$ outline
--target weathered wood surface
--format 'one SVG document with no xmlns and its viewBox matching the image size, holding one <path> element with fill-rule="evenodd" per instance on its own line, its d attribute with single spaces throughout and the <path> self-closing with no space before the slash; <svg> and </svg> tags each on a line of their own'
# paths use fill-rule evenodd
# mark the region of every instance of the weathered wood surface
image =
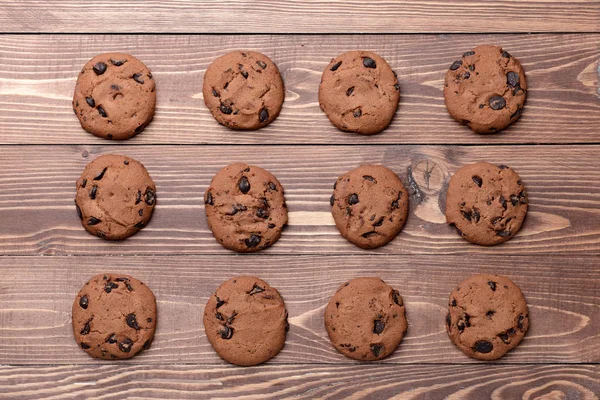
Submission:
<svg viewBox="0 0 600 400">
<path fill-rule="evenodd" d="M 285 188 L 290 220 L 280 240 L 262 254 L 366 254 L 366 250 L 359 249 L 342 238 L 335 226 L 329 204 L 333 183 L 338 176 L 362 164 L 383 164 L 398 173 L 410 192 L 410 211 L 406 227 L 390 244 L 370 252 L 381 254 L 438 254 L 461 253 L 504 254 L 600 254 L 600 145 L 575 146 L 301 146 L 47 146 L 0 146 L 0 254 L 26 255 L 85 254 L 112 255 L 131 254 L 232 254 L 216 242 L 206 223 L 203 195 L 215 173 L 230 162 L 246 162 L 263 167 L 275 174 Z M 452 174 L 463 165 L 477 161 L 487 161 L 512 167 L 519 173 L 529 194 L 530 206 L 524 226 L 516 237 L 502 245 L 486 247 L 469 244 L 444 222 L 445 185 Z M 74 208 L 75 182 L 88 162 L 103 153 L 119 153 L 133 157 L 144 164 L 156 183 L 158 200 L 151 223 L 138 234 L 122 242 L 105 241 L 89 234 L 82 228 Z"/>
<path fill-rule="evenodd" d="M 531 143 L 586 143 L 599 141 L 600 111 L 599 62 L 600 58 L 600 34 L 546 34 L 542 35 L 350 35 L 310 36 L 288 35 L 214 36 L 132 35 L 0 35 L 0 143 L 74 144 L 108 144 L 106 140 L 98 138 L 82 130 L 71 106 L 74 85 L 80 69 L 92 56 L 105 51 L 124 51 L 136 55 L 153 71 L 157 84 L 157 112 L 154 120 L 144 133 L 125 143 L 130 144 L 201 143 L 224 144 L 319 144 L 366 144 L 387 143 L 392 144 L 459 143 L 470 144 Z M 467 50 L 484 43 L 501 45 L 521 61 L 527 74 L 529 93 L 523 116 L 507 130 L 494 135 L 478 135 L 451 119 L 446 110 L 442 91 L 444 76 L 449 65 Z M 401 90 L 400 107 L 390 127 L 380 134 L 368 137 L 336 130 L 319 107 L 317 93 L 322 72 L 330 59 L 345 51 L 359 48 L 373 50 L 386 58 L 399 75 Z M 232 131 L 218 124 L 204 105 L 201 88 L 204 71 L 215 58 L 233 49 L 254 49 L 270 55 L 280 68 L 286 85 L 286 99 L 281 115 L 269 127 L 256 131 Z M 532 2 L 510 2 L 513 9 Z M 103 5 L 107 2 L 94 2 L 94 7 Z"/>
<path fill-rule="evenodd" d="M 567 32 L 599 31 L 600 27 L 600 4 L 595 0 L 541 0 L 530 2 L 515 0 L 482 1 L 450 0 L 415 0 L 393 1 L 384 0 L 358 1 L 329 0 L 317 2 L 309 0 L 241 0 L 218 2 L 207 0 L 148 0 L 143 2 L 111 0 L 97 1 L 75 0 L 1 0 L 0 29 L 4 32 L 162 32 L 235 33 L 286 32 L 303 33 L 422 32 Z"/>
<path fill-rule="evenodd" d="M 488 399 L 597 400 L 600 392 L 600 365 L 518 365 L 512 366 L 468 365 L 289 365 L 242 368 L 199 365 L 180 365 L 128 366 L 111 364 L 99 366 L 0 367 L 0 398 L 15 400 L 37 398 L 81 399 L 90 398 L 114 399 L 120 397 L 186 399 L 209 398 L 280 399 L 286 398 L 315 399 L 313 398 L 336 399 L 351 397 L 357 399 L 384 399 L 393 397 L 404 400 L 431 399 L 475 400 Z"/>
<path fill-rule="evenodd" d="M 339 286 L 349 279 L 362 276 L 378 276 L 400 291 L 405 303 L 409 327 L 399 349 L 381 363 L 478 363 L 460 352 L 448 339 L 444 326 L 449 294 L 459 282 L 474 273 L 495 273 L 511 277 L 525 294 L 530 309 L 531 327 L 523 342 L 495 364 L 528 363 L 600 363 L 600 259 L 590 257 L 556 256 L 551 259 L 534 256 L 515 257 L 509 254 L 501 256 L 394 256 L 249 256 L 93 257 L 1 257 L 0 310 L 0 364 L 78 364 L 105 365 L 112 363 L 91 359 L 73 341 L 70 314 L 75 295 L 87 280 L 95 274 L 110 272 L 131 274 L 146 283 L 156 294 L 158 305 L 158 328 L 152 348 L 134 358 L 117 364 L 227 364 L 218 358 L 206 338 L 202 321 L 203 308 L 208 298 L 224 280 L 240 275 L 260 276 L 279 290 L 289 311 L 290 330 L 283 350 L 270 364 L 316 363 L 359 364 L 336 352 L 329 342 L 323 323 L 324 307 Z"/>
</svg>

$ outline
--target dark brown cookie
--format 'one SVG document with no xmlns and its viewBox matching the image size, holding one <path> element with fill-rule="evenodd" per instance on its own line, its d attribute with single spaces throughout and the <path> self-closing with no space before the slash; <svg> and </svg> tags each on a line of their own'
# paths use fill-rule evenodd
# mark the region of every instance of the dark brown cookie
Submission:
<svg viewBox="0 0 600 400">
<path fill-rule="evenodd" d="M 97 56 L 90 60 L 83 68 L 77 80 L 73 101 L 73 109 L 79 119 L 83 129 L 99 137 L 111 139 L 127 139 L 143 131 L 153 118 L 155 110 L 156 98 L 155 84 L 150 71 L 141 61 L 131 55 L 120 53 L 105 53 Z"/>
<path fill-rule="evenodd" d="M 499 358 L 519 344 L 529 327 L 529 318 L 527 305 L 521 290 L 509 279 L 502 276 L 484 274 L 473 275 L 458 285 L 450 295 L 449 304 L 449 311 L 446 318 L 446 327 L 448 334 L 452 341 L 462 352 L 471 357 L 482 360 L 494 360 Z"/>
<path fill-rule="evenodd" d="M 141 282 L 131 276 L 123 274 L 111 274 L 107 273 L 95 276 L 86 283 L 78 294 L 73 304 L 72 311 L 72 321 L 74 337 L 79 346 L 87 353 L 94 358 L 112 359 L 120 359 L 131 358 L 141 351 L 150 348 L 154 335 L 157 321 L 157 309 L 155 297 L 151 290 Z"/>
<path fill-rule="evenodd" d="M 406 332 L 407 326 L 403 301 L 398 291 L 394 289 L 379 278 L 356 278 L 342 285 L 331 299 L 325 310 L 324 317 L 325 325 L 330 339 L 336 350 L 348 357 L 359 360 L 378 360 L 388 356 L 397 348 Z"/>
<path fill-rule="evenodd" d="M 271 59 L 261 53 L 250 51 L 234 51 L 217 58 L 208 68 L 204 74 L 203 93 L 205 104 L 219 123 L 232 129 L 242 129 L 251 130 L 260 128 L 269 124 L 279 115 L 285 96 L 284 84 L 278 69 Z"/>
<path fill-rule="evenodd" d="M 498 166 L 485 162 L 477 162 L 463 167 L 453 175 L 449 182 L 446 199 L 446 219 L 448 224 L 455 227 L 460 235 L 470 242 L 482 245 L 495 245 L 506 241 L 513 237 L 520 229 L 527 213 L 528 201 L 526 190 L 518 174 L 510 168 L 504 165 Z"/>
<path fill-rule="evenodd" d="M 283 300 L 278 291 L 259 278 L 247 276 L 241 276 L 229 280 L 223 283 L 209 299 L 204 311 L 204 324 L 207 337 L 215 350 L 221 358 L 235 365 L 246 366 L 256 365 L 266 361 L 277 355 L 284 346 L 286 334 L 289 328 L 287 320 L 288 315 Z"/>
<path fill-rule="evenodd" d="M 408 194 L 402 182 L 394 172 L 385 167 L 376 165 L 363 165 L 337 178 L 334 188 L 334 193 L 330 199 L 334 219 L 339 232 L 349 241 L 362 248 L 374 248 L 384 245 L 393 239 L 401 230 L 406 222 L 408 211 Z"/>
<path fill-rule="evenodd" d="M 463 54 L 463 58 L 452 63 L 445 77 L 444 96 L 448 111 L 455 120 L 468 126 L 476 133 L 492 133 L 503 129 L 520 117 L 526 99 L 527 85 L 525 74 L 519 61 L 498 46 L 483 45 Z"/>
<path fill-rule="evenodd" d="M 319 88 L 319 100 L 320 106 L 334 126 L 341 130 L 368 135 L 379 133 L 389 125 L 396 112 L 400 96 L 400 89 L 396 75 L 384 59 L 373 52 L 363 51 L 350 51 L 339 56 L 332 60 L 324 71 Z"/>
<path fill-rule="evenodd" d="M 204 196 L 205 208 L 208 224 L 215 237 L 224 247 L 237 252 L 252 252 L 269 247 L 279 239 L 283 228 L 287 225 L 288 219 L 283 188 L 277 179 L 271 173 L 258 167 L 239 163 L 230 165 L 220 170 L 213 178 Z"/>
<path fill-rule="evenodd" d="M 78 214 L 84 228 L 92 234 L 108 240 L 121 240 L 133 235 L 146 226 L 150 219 L 156 202 L 156 189 L 153 181 L 142 164 L 131 158 L 119 155 L 103 155 L 89 163 L 76 183 L 77 192 L 75 202 Z"/>
</svg>

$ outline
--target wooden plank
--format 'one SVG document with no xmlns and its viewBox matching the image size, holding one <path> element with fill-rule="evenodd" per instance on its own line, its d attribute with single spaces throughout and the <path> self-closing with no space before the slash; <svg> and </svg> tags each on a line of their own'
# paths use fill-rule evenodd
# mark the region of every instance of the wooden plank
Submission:
<svg viewBox="0 0 600 400">
<path fill-rule="evenodd" d="M 215 398 L 275 399 L 292 398 L 310 399 L 314 398 L 333 399 L 351 397 L 357 399 L 381 399 L 395 397 L 405 399 L 480 399 L 487 398 L 510 399 L 571 399 L 594 400 L 600 392 L 600 367 L 596 365 L 552 365 L 536 366 L 526 365 L 504 366 L 482 365 L 415 365 L 397 366 L 375 365 L 296 365 L 252 367 L 248 368 L 194 365 L 176 366 L 172 365 L 126 366 L 113 364 L 96 366 L 0 367 L 0 397 L 12 400 L 38 398 L 95 398 L 112 399 L 125 397 L 182 399 Z"/>
<path fill-rule="evenodd" d="M 146 283 L 155 293 L 158 303 L 158 324 L 156 337 L 151 349 L 131 360 L 120 361 L 118 365 L 207 363 L 223 365 L 205 337 L 202 321 L 203 308 L 208 298 L 224 280 L 240 275 L 260 276 L 279 290 L 286 302 L 291 327 L 283 351 L 270 362 L 275 364 L 314 363 L 359 364 L 337 353 L 330 344 L 324 327 L 322 314 L 329 299 L 341 284 L 354 277 L 378 276 L 400 291 L 406 306 L 409 328 L 400 348 L 382 363 L 479 363 L 462 354 L 448 339 L 444 326 L 449 294 L 459 282 L 474 273 L 494 273 L 509 276 L 524 292 L 530 309 L 531 329 L 520 345 L 496 363 L 600 363 L 600 261 L 597 257 L 563 256 L 544 257 L 536 256 L 396 256 L 216 256 L 124 257 L 100 258 L 92 256 L 70 257 L 1 257 L 0 308 L 0 364 L 80 364 L 103 365 L 107 363 L 89 358 L 76 344 L 72 336 L 70 313 L 75 295 L 89 278 L 98 273 L 111 272 L 131 274 Z"/>
<path fill-rule="evenodd" d="M 99 52 L 122 51 L 135 54 L 149 66 L 157 81 L 157 111 L 155 119 L 144 133 L 125 143 L 130 144 L 201 143 L 224 144 L 316 144 L 321 143 L 388 144 L 457 143 L 472 144 L 597 142 L 600 123 L 600 96 L 598 64 L 600 57 L 600 34 L 551 34 L 547 35 L 445 35 L 298 36 L 256 35 L 249 36 L 213 35 L 204 36 L 116 35 L 0 35 L 0 143 L 70 144 L 74 143 L 107 144 L 105 140 L 84 132 L 72 111 L 71 103 L 76 77 L 86 61 Z M 520 59 L 526 71 L 530 90 L 524 113 L 520 120 L 504 132 L 493 135 L 478 135 L 451 119 L 446 111 L 442 91 L 444 75 L 449 65 L 466 50 L 483 43 L 499 44 Z M 381 134 L 367 137 L 340 131 L 333 127 L 319 107 L 317 95 L 322 72 L 332 57 L 355 48 L 370 49 L 384 56 L 399 74 L 401 89 L 401 104 L 392 125 Z M 228 51 L 241 48 L 258 50 L 272 57 L 281 70 L 287 88 L 286 101 L 280 117 L 267 128 L 257 131 L 232 131 L 218 124 L 205 107 L 201 91 L 203 73 L 212 60 Z M 514 2 L 512 8 L 532 3 Z M 583 26 L 582 20 L 577 20 L 577 26 Z"/>
<path fill-rule="evenodd" d="M 0 254 L 28 255 L 79 254 L 231 254 L 216 242 L 207 226 L 204 213 L 203 194 L 215 173 L 228 163 L 244 161 L 268 169 L 276 175 L 286 190 L 290 221 L 280 240 L 264 254 L 363 254 L 368 253 L 343 239 L 334 225 L 329 203 L 333 183 L 338 176 L 361 164 L 383 164 L 396 171 L 410 190 L 410 213 L 404 230 L 390 244 L 370 252 L 382 254 L 420 254 L 476 253 L 489 254 L 575 253 L 596 254 L 600 253 L 600 145 L 579 146 L 269 146 L 80 146 L 1 146 L 0 154 Z M 81 226 L 74 207 L 75 182 L 88 161 L 103 153 L 121 153 L 139 160 L 145 164 L 157 185 L 158 204 L 148 228 L 123 242 L 107 242 L 87 233 Z M 521 175 L 529 194 L 530 208 L 524 226 L 517 236 L 504 244 L 492 247 L 477 246 L 467 242 L 445 223 L 444 209 L 446 183 L 459 166 L 476 161 L 484 161 L 511 166 Z"/>
<path fill-rule="evenodd" d="M 599 30 L 600 6 L 596 0 L 539 0 L 531 3 L 514 0 L 482 1 L 450 0 L 442 2 L 432 0 L 419 0 L 395 1 L 376 0 L 368 2 L 333 0 L 317 2 L 308 0 L 282 1 L 275 0 L 214 2 L 209 0 L 181 0 L 177 1 L 149 0 L 144 2 L 109 0 L 94 2 L 79 0 L 56 0 L 50 3 L 38 0 L 3 1 L 0 23 L 3 32 L 153 32 L 240 33 L 274 32 L 315 33 L 335 32 L 342 33 L 392 32 L 573 32 L 595 31 Z"/>
</svg>

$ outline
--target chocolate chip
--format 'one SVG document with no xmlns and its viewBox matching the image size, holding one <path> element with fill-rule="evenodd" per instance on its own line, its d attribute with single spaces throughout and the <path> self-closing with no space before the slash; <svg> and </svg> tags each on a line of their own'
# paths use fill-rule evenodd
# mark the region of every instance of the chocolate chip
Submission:
<svg viewBox="0 0 600 400">
<path fill-rule="evenodd" d="M 233 335 L 234 330 L 230 327 L 226 325 L 225 325 L 221 331 L 219 333 L 222 339 L 229 340 Z"/>
<path fill-rule="evenodd" d="M 497 236 L 503 237 L 507 237 L 511 236 L 511 232 L 509 231 L 496 231 Z"/>
<path fill-rule="evenodd" d="M 256 64 L 260 66 L 263 70 L 264 69 L 267 67 L 267 64 L 264 62 L 260 60 L 256 61 Z"/>
<path fill-rule="evenodd" d="M 468 67 L 471 72 L 473 72 L 475 69 L 475 65 L 469 65 Z"/>
<path fill-rule="evenodd" d="M 224 114 L 231 114 L 233 112 L 232 108 L 224 104 L 221 104 L 220 107 L 220 111 Z"/>
<path fill-rule="evenodd" d="M 457 305 L 457 303 L 456 299 L 452 299 L 451 305 L 452 307 L 456 307 Z"/>
<path fill-rule="evenodd" d="M 276 227 L 276 225 L 272 223 L 269 223 L 268 226 L 269 229 L 272 229 Z"/>
<path fill-rule="evenodd" d="M 141 201 L 141 197 L 142 195 L 140 190 L 138 190 L 136 197 L 135 203 L 136 205 L 140 203 Z"/>
<path fill-rule="evenodd" d="M 359 108 L 358 108 L 353 111 L 353 116 L 356 118 L 358 118 L 362 116 L 362 110 Z"/>
<path fill-rule="evenodd" d="M 395 90 L 398 91 L 400 90 L 400 87 L 398 83 L 397 82 L 394 86 Z"/>
<path fill-rule="evenodd" d="M 145 197 L 145 203 L 149 206 L 151 206 L 155 204 L 156 197 L 155 193 L 152 189 L 147 187 L 147 188 L 144 195 Z"/>
<path fill-rule="evenodd" d="M 496 290 L 496 282 L 490 281 L 487 282 L 493 292 L 494 291 Z"/>
<path fill-rule="evenodd" d="M 499 201 L 502 206 L 505 209 L 503 210 L 507 210 L 507 200 L 502 196 L 500 196 Z"/>
<path fill-rule="evenodd" d="M 384 348 L 384 346 L 379 344 L 371 344 L 370 348 L 372 353 L 375 357 L 378 357 Z"/>
<path fill-rule="evenodd" d="M 381 217 L 381 218 L 371 226 L 375 227 L 379 227 L 383 224 L 384 218 L 385 217 Z"/>
<path fill-rule="evenodd" d="M 122 352 L 129 353 L 133 345 L 133 341 L 131 339 L 127 338 L 126 339 L 119 343 L 119 348 Z"/>
<path fill-rule="evenodd" d="M 89 107 L 94 108 L 95 108 L 95 100 L 91 97 L 86 97 L 86 103 L 87 103 Z"/>
<path fill-rule="evenodd" d="M 520 107 L 518 107 L 516 111 L 511 115 L 510 119 L 514 119 L 520 117 L 521 114 L 523 109 Z"/>
<path fill-rule="evenodd" d="M 134 225 L 134 228 L 141 229 L 144 227 L 144 222 L 142 221 L 139 222 Z"/>
<path fill-rule="evenodd" d="M 129 165 L 129 161 L 128 160 L 124 160 L 124 165 Z"/>
<path fill-rule="evenodd" d="M 376 68 L 376 62 L 371 58 L 367 57 L 363 57 L 363 63 L 364 67 L 369 68 Z"/>
<path fill-rule="evenodd" d="M 383 331 L 385 327 L 385 322 L 384 322 L 380 320 L 375 320 L 374 323 L 373 333 L 377 334 L 381 334 Z"/>
<path fill-rule="evenodd" d="M 238 183 L 239 190 L 244 194 L 248 193 L 250 189 L 250 184 L 248 180 L 245 176 L 242 176 Z"/>
<path fill-rule="evenodd" d="M 92 200 L 96 198 L 98 185 L 94 185 L 90 191 L 89 195 Z"/>
<path fill-rule="evenodd" d="M 146 343 L 145 341 L 142 347 L 143 350 L 147 350 L 150 346 L 151 344 L 151 340 L 147 340 Z"/>
<path fill-rule="evenodd" d="M 103 118 L 107 118 L 107 114 L 105 110 L 104 110 L 102 106 L 98 106 L 97 108 L 98 112 Z"/>
<path fill-rule="evenodd" d="M 112 344 L 116 343 L 117 342 L 117 338 L 116 334 L 111 334 L 106 340 L 107 343 Z"/>
<path fill-rule="evenodd" d="M 335 71 L 341 66 L 342 62 L 343 61 L 340 61 L 338 62 L 332 66 L 330 70 L 333 71 Z"/>
<path fill-rule="evenodd" d="M 465 323 L 463 321 L 459 321 L 457 324 L 457 327 L 460 332 L 463 332 L 465 328 Z"/>
<path fill-rule="evenodd" d="M 449 328 L 451 327 L 451 317 L 449 313 L 447 313 L 446 318 L 446 323 Z"/>
<path fill-rule="evenodd" d="M 117 66 L 121 66 L 128 60 L 116 60 L 110 59 L 110 61 L 113 65 L 119 67 Z"/>
<path fill-rule="evenodd" d="M 91 346 L 83 342 L 81 342 L 80 345 L 82 349 L 87 349 L 91 348 Z"/>
<path fill-rule="evenodd" d="M 468 220 L 470 223 L 471 219 L 471 213 L 469 213 L 463 210 L 461 210 L 461 212 L 464 218 Z"/>
<path fill-rule="evenodd" d="M 112 290 L 118 288 L 118 284 L 117 284 L 113 282 L 109 281 L 110 282 L 107 282 L 104 289 L 106 293 L 111 293 Z"/>
<path fill-rule="evenodd" d="M 517 195 L 511 194 L 510 199 L 511 202 L 513 206 L 517 206 L 515 205 L 519 204 L 519 199 Z"/>
<path fill-rule="evenodd" d="M 260 111 L 259 116 L 259 122 L 262 123 L 268 120 L 269 116 L 268 110 L 266 108 L 262 108 Z"/>
<path fill-rule="evenodd" d="M 403 306 L 403 303 L 402 298 L 397 290 L 394 290 L 392 293 L 392 298 L 395 304 L 400 305 L 398 306 Z"/>
<path fill-rule="evenodd" d="M 364 175 L 363 178 L 364 179 L 369 180 L 367 181 L 375 182 L 376 184 L 376 179 L 373 177 L 368 175 Z"/>
<path fill-rule="evenodd" d="M 252 234 L 249 239 L 245 239 L 245 243 L 248 248 L 252 248 L 257 246 L 260 242 L 261 241 L 261 237 L 258 235 Z"/>
<path fill-rule="evenodd" d="M 490 107 L 494 110 L 499 110 L 503 109 L 506 105 L 506 103 L 505 99 L 501 96 L 496 95 L 491 98 L 490 97 L 489 103 Z"/>
<path fill-rule="evenodd" d="M 474 175 L 476 176 L 472 176 L 472 179 L 475 184 L 479 187 L 483 186 L 482 185 L 482 178 L 478 176 Z"/>
<path fill-rule="evenodd" d="M 331 195 L 330 200 L 330 205 L 332 206 L 334 205 L 335 197 L 334 195 Z"/>
<path fill-rule="evenodd" d="M 80 298 L 79 304 L 81 308 L 86 309 L 88 308 L 88 297 L 85 295 Z"/>
<path fill-rule="evenodd" d="M 466 327 L 470 327 L 471 326 L 470 324 L 470 320 L 471 316 L 467 314 L 465 314 L 465 325 Z"/>
<path fill-rule="evenodd" d="M 509 335 L 506 333 L 502 333 L 497 336 L 502 340 L 504 344 L 510 344 L 510 342 Z"/>
<path fill-rule="evenodd" d="M 470 73 L 468 72 L 463 72 L 465 73 L 461 74 L 461 77 L 464 79 L 469 79 L 470 77 Z"/>
<path fill-rule="evenodd" d="M 518 74 L 512 71 L 507 73 L 507 82 L 509 86 L 515 87 L 519 84 L 520 78 Z"/>
<path fill-rule="evenodd" d="M 501 52 L 502 57 L 506 58 L 510 58 L 511 56 L 508 52 L 504 51 Z"/>
<path fill-rule="evenodd" d="M 463 57 L 467 57 L 475 54 L 475 52 L 473 51 L 468 51 L 464 53 L 463 56 Z"/>
<path fill-rule="evenodd" d="M 495 314 L 495 311 L 489 310 L 486 314 L 487 317 L 490 318 Z"/>
<path fill-rule="evenodd" d="M 353 92 L 355 87 L 354 86 L 349 88 L 348 88 L 346 92 L 346 96 L 350 96 Z"/>
<path fill-rule="evenodd" d="M 255 284 L 254 284 L 252 289 L 248 293 L 249 295 L 253 295 L 259 293 L 264 292 L 265 289 Z"/>
<path fill-rule="evenodd" d="M 350 205 L 354 205 L 358 203 L 359 203 L 359 199 L 357 194 L 355 193 L 353 194 L 351 194 L 348 199 L 348 204 Z"/>
<path fill-rule="evenodd" d="M 489 342 L 484 340 L 479 340 L 481 341 L 476 342 L 473 348 L 474 351 L 481 353 L 490 353 L 493 349 L 493 344 Z"/>
<path fill-rule="evenodd" d="M 97 176 L 93 178 L 94 181 L 101 180 L 103 177 L 108 167 L 105 167 L 101 172 L 96 175 Z"/>
<path fill-rule="evenodd" d="M 519 330 L 523 331 L 524 330 L 524 326 L 523 324 L 525 317 L 522 315 L 521 314 L 518 318 L 517 326 Z"/>
<path fill-rule="evenodd" d="M 99 62 L 93 66 L 93 71 L 94 71 L 96 75 L 100 75 L 104 74 L 107 68 L 107 66 L 106 64 L 102 62 Z"/>
<path fill-rule="evenodd" d="M 140 330 L 141 329 L 136 319 L 136 317 L 134 313 L 127 315 L 126 320 L 127 325 L 132 328 L 136 330 Z"/>
<path fill-rule="evenodd" d="M 210 191 L 208 191 L 206 197 L 205 204 L 210 205 L 212 206 L 214 203 L 213 197 Z"/>
<path fill-rule="evenodd" d="M 216 307 L 217 309 L 226 303 L 223 299 L 222 301 L 217 295 L 216 298 Z"/>
<path fill-rule="evenodd" d="M 461 65 L 462 67 L 462 60 L 457 60 L 452 63 L 449 69 L 452 70 L 457 70 Z"/>
<path fill-rule="evenodd" d="M 140 84 L 144 84 L 144 80 L 142 79 L 142 75 L 141 73 L 137 73 L 132 76 L 133 80 Z"/>
<path fill-rule="evenodd" d="M 373 230 L 373 231 L 366 232 L 361 235 L 364 238 L 370 237 L 369 236 L 377 233 L 377 232 Z"/>
<path fill-rule="evenodd" d="M 101 222 L 101 220 L 94 217 L 90 217 L 87 223 L 88 226 L 92 226 L 97 224 Z"/>
<path fill-rule="evenodd" d="M 526 204 L 527 202 L 527 196 L 525 191 L 522 191 L 519 195 L 519 200 L 521 204 Z"/>
<path fill-rule="evenodd" d="M 480 212 L 478 210 L 474 209 L 473 209 L 471 213 L 472 218 L 477 224 L 480 220 Z"/>
<path fill-rule="evenodd" d="M 212 93 L 214 97 L 219 97 L 220 95 L 218 91 L 213 87 L 212 89 Z"/>
<path fill-rule="evenodd" d="M 240 71 L 242 72 L 240 72 L 242 76 L 246 79 L 247 79 L 249 75 L 247 74 L 249 73 L 243 70 Z"/>
</svg>

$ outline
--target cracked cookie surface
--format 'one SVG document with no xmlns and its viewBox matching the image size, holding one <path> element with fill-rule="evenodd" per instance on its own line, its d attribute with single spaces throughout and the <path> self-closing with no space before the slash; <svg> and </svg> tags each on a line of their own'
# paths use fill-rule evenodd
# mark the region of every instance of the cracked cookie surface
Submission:
<svg viewBox="0 0 600 400">
<path fill-rule="evenodd" d="M 149 288 L 138 280 L 128 275 L 107 273 L 95 276 L 88 281 L 79 292 L 73 304 L 72 311 L 72 323 L 75 340 L 84 351 L 94 358 L 111 359 L 120 359 L 131 358 L 141 351 L 149 348 L 152 342 L 156 328 L 157 310 L 155 296 Z"/>
<path fill-rule="evenodd" d="M 142 164 L 131 158 L 119 155 L 103 155 L 88 163 L 76 184 L 77 191 L 75 201 L 77 212 L 84 228 L 92 234 L 107 240 L 122 240 L 136 233 L 147 225 L 151 217 L 156 201 L 156 191 L 155 184 Z"/>
<path fill-rule="evenodd" d="M 519 61 L 498 46 L 483 45 L 463 54 L 462 59 L 454 61 L 445 75 L 444 96 L 448 112 L 457 121 L 468 126 L 476 133 L 493 133 L 503 129 L 518 119 L 522 113 L 527 93 L 527 84 L 524 71 Z"/>
<path fill-rule="evenodd" d="M 143 131 L 153 118 L 156 104 L 156 86 L 150 70 L 138 59 L 128 54 L 120 53 L 105 53 L 92 58 L 83 68 L 77 79 L 73 101 L 73 109 L 79 120 L 83 129 L 99 137 L 110 139 L 128 139 Z"/>
<path fill-rule="evenodd" d="M 527 213 L 528 205 L 528 198 L 524 185 L 519 176 L 514 170 L 504 165 L 498 166 L 485 162 L 477 162 L 463 167 L 453 175 L 449 182 L 446 198 L 446 219 L 448 224 L 455 227 L 460 235 L 470 242 L 486 246 L 499 244 L 512 238 L 520 229 Z"/>
<path fill-rule="evenodd" d="M 385 167 L 376 165 L 363 165 L 339 177 L 334 184 L 334 192 L 330 199 L 333 217 L 337 227 L 342 236 L 357 246 L 367 249 L 374 248 L 387 244 L 401 231 L 406 221 L 408 213 L 408 193 L 402 182 L 394 172 Z"/>
<path fill-rule="evenodd" d="M 248 276 L 239 276 L 231 279 L 223 283 L 209 299 L 205 308 L 203 321 L 207 337 L 215 350 L 221 358 L 235 365 L 246 366 L 256 365 L 265 362 L 278 354 L 285 344 L 286 334 L 289 328 L 287 320 L 288 314 L 283 300 L 278 291 L 259 278 Z"/>
<path fill-rule="evenodd" d="M 400 88 L 396 74 L 382 57 L 372 52 L 364 51 L 351 51 L 340 55 L 331 61 L 323 72 L 319 89 L 319 100 L 320 106 L 334 126 L 343 131 L 354 132 L 367 135 L 379 133 L 389 125 L 396 112 L 400 96 Z"/>
<path fill-rule="evenodd" d="M 288 215 L 284 195 L 284 189 L 274 175 L 262 168 L 240 163 L 228 165 L 220 170 L 213 178 L 210 186 L 206 191 L 204 196 L 205 208 L 208 224 L 214 236 L 224 247 L 237 252 L 253 252 L 269 247 L 278 240 L 283 229 L 287 225 Z"/>
<path fill-rule="evenodd" d="M 348 357 L 359 360 L 378 360 L 388 356 L 397 348 L 406 332 L 407 324 L 403 302 L 399 292 L 378 278 L 357 278 L 343 284 L 332 297 L 325 309 L 324 316 L 324 322 L 330 339 L 336 350 Z"/>
<path fill-rule="evenodd" d="M 498 359 L 520 343 L 529 327 L 529 316 L 526 301 L 520 289 L 508 278 L 501 276 L 485 274 L 471 276 L 456 287 L 450 295 L 446 320 L 447 333 L 454 344 L 464 353 L 470 357 L 482 360 L 493 360 Z"/>
<path fill-rule="evenodd" d="M 263 127 L 271 123 L 279 115 L 285 96 L 284 84 L 278 69 L 271 59 L 261 53 L 250 51 L 233 51 L 218 58 L 208 67 L 204 75 L 203 88 L 203 96 L 206 105 L 214 117 L 219 123 L 232 129 L 251 130 Z"/>
</svg>

